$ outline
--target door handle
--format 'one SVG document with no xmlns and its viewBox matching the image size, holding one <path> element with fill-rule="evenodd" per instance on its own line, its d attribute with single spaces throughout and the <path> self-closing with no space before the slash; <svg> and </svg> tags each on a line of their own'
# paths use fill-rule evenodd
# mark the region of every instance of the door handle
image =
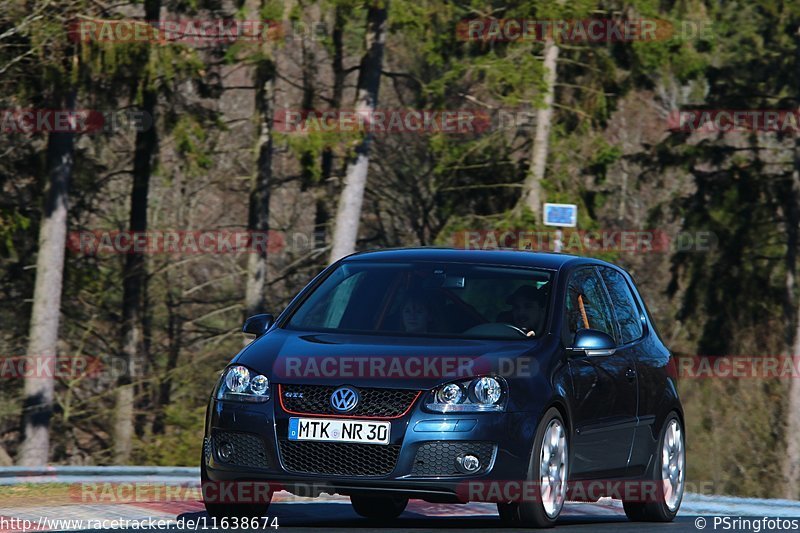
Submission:
<svg viewBox="0 0 800 533">
<path fill-rule="evenodd" d="M 628 368 L 625 373 L 625 377 L 630 381 L 633 381 L 636 377 L 636 372 L 633 368 Z"/>
</svg>

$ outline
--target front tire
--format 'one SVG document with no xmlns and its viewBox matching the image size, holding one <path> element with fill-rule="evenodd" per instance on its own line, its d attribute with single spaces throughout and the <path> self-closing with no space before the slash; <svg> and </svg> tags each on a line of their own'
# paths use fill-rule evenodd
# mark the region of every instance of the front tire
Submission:
<svg viewBox="0 0 800 533">
<path fill-rule="evenodd" d="M 534 483 L 538 485 L 537 498 L 532 501 L 498 503 L 498 510 L 501 520 L 511 525 L 522 527 L 548 528 L 554 526 L 566 499 L 568 476 L 568 464 L 569 456 L 567 427 L 558 409 L 550 408 L 543 417 L 536 431 L 533 450 L 526 478 L 526 483 Z M 530 493 L 526 489 L 523 493 Z"/>
<path fill-rule="evenodd" d="M 676 413 L 672 412 L 667 418 L 662 428 L 658 443 L 659 460 L 654 466 L 650 479 L 655 482 L 657 488 L 656 495 L 656 501 L 640 502 L 623 501 L 623 505 L 626 515 L 631 521 L 654 522 L 669 522 L 674 519 L 680 507 L 685 485 L 685 443 L 684 434 L 681 422 Z"/>
<path fill-rule="evenodd" d="M 387 521 L 397 518 L 405 509 L 408 503 L 408 498 L 389 496 L 375 496 L 351 495 L 350 497 L 352 506 L 356 513 L 363 517 L 374 520 Z"/>
</svg>

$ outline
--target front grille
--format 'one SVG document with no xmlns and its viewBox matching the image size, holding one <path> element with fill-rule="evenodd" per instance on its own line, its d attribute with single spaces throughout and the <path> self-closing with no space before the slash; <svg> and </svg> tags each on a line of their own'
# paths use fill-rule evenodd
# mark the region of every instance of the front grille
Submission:
<svg viewBox="0 0 800 533">
<path fill-rule="evenodd" d="M 360 416 L 380 418 L 397 418 L 407 411 L 418 396 L 420 391 L 396 389 L 374 388 L 357 388 L 360 398 L 358 405 L 351 411 L 346 413 L 347 416 Z M 339 386 L 299 385 L 279 385 L 280 398 L 284 409 L 290 412 L 306 414 L 318 414 L 334 415 L 339 414 L 332 407 L 330 403 L 331 395 Z M 287 393 L 294 395 L 301 393 L 303 397 L 287 397 Z"/>
<path fill-rule="evenodd" d="M 222 463 L 243 466 L 266 468 L 269 466 L 263 440 L 261 437 L 252 434 L 232 432 L 214 431 L 212 435 L 215 454 L 216 459 Z M 219 453 L 220 446 L 225 443 L 231 444 L 232 452 L 229 458 L 226 460 L 221 457 Z"/>
<path fill-rule="evenodd" d="M 411 473 L 414 476 L 440 476 L 473 475 L 485 472 L 490 465 L 494 451 L 494 444 L 487 442 L 453 441 L 435 441 L 422 444 L 417 452 Z M 482 466 L 476 472 L 465 474 L 458 470 L 456 460 L 460 454 L 472 454 L 479 458 Z"/>
<path fill-rule="evenodd" d="M 384 476 L 389 474 L 394 470 L 400 451 L 401 445 L 381 445 L 349 443 L 302 442 L 279 440 L 281 456 L 286 470 L 299 473 L 311 473 L 350 476 Z"/>
</svg>

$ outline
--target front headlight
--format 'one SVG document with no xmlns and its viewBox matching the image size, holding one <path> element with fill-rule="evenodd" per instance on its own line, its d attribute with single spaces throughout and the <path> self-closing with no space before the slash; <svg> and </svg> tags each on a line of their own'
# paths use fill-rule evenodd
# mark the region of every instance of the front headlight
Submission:
<svg viewBox="0 0 800 533">
<path fill-rule="evenodd" d="M 425 406 L 427 409 L 438 412 L 495 412 L 504 410 L 508 394 L 508 387 L 506 381 L 500 376 L 485 376 L 449 383 L 432 390 L 428 395 Z"/>
<path fill-rule="evenodd" d="M 270 396 L 269 391 L 269 381 L 267 377 L 262 375 L 253 373 L 248 368 L 238 365 L 227 368 L 223 373 L 216 397 L 219 400 L 227 400 L 249 402 L 264 402 L 268 400 Z"/>
</svg>

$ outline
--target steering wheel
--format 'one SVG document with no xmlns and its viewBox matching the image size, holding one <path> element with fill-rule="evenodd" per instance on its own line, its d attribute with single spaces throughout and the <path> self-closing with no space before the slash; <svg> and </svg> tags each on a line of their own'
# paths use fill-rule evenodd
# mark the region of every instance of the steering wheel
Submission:
<svg viewBox="0 0 800 533">
<path fill-rule="evenodd" d="M 486 323 L 477 325 L 470 328 L 462 333 L 466 335 L 482 335 L 502 337 L 508 337 L 508 329 L 512 330 L 521 337 L 528 337 L 528 334 L 520 328 L 511 324 L 496 322 L 494 323 Z"/>
</svg>

